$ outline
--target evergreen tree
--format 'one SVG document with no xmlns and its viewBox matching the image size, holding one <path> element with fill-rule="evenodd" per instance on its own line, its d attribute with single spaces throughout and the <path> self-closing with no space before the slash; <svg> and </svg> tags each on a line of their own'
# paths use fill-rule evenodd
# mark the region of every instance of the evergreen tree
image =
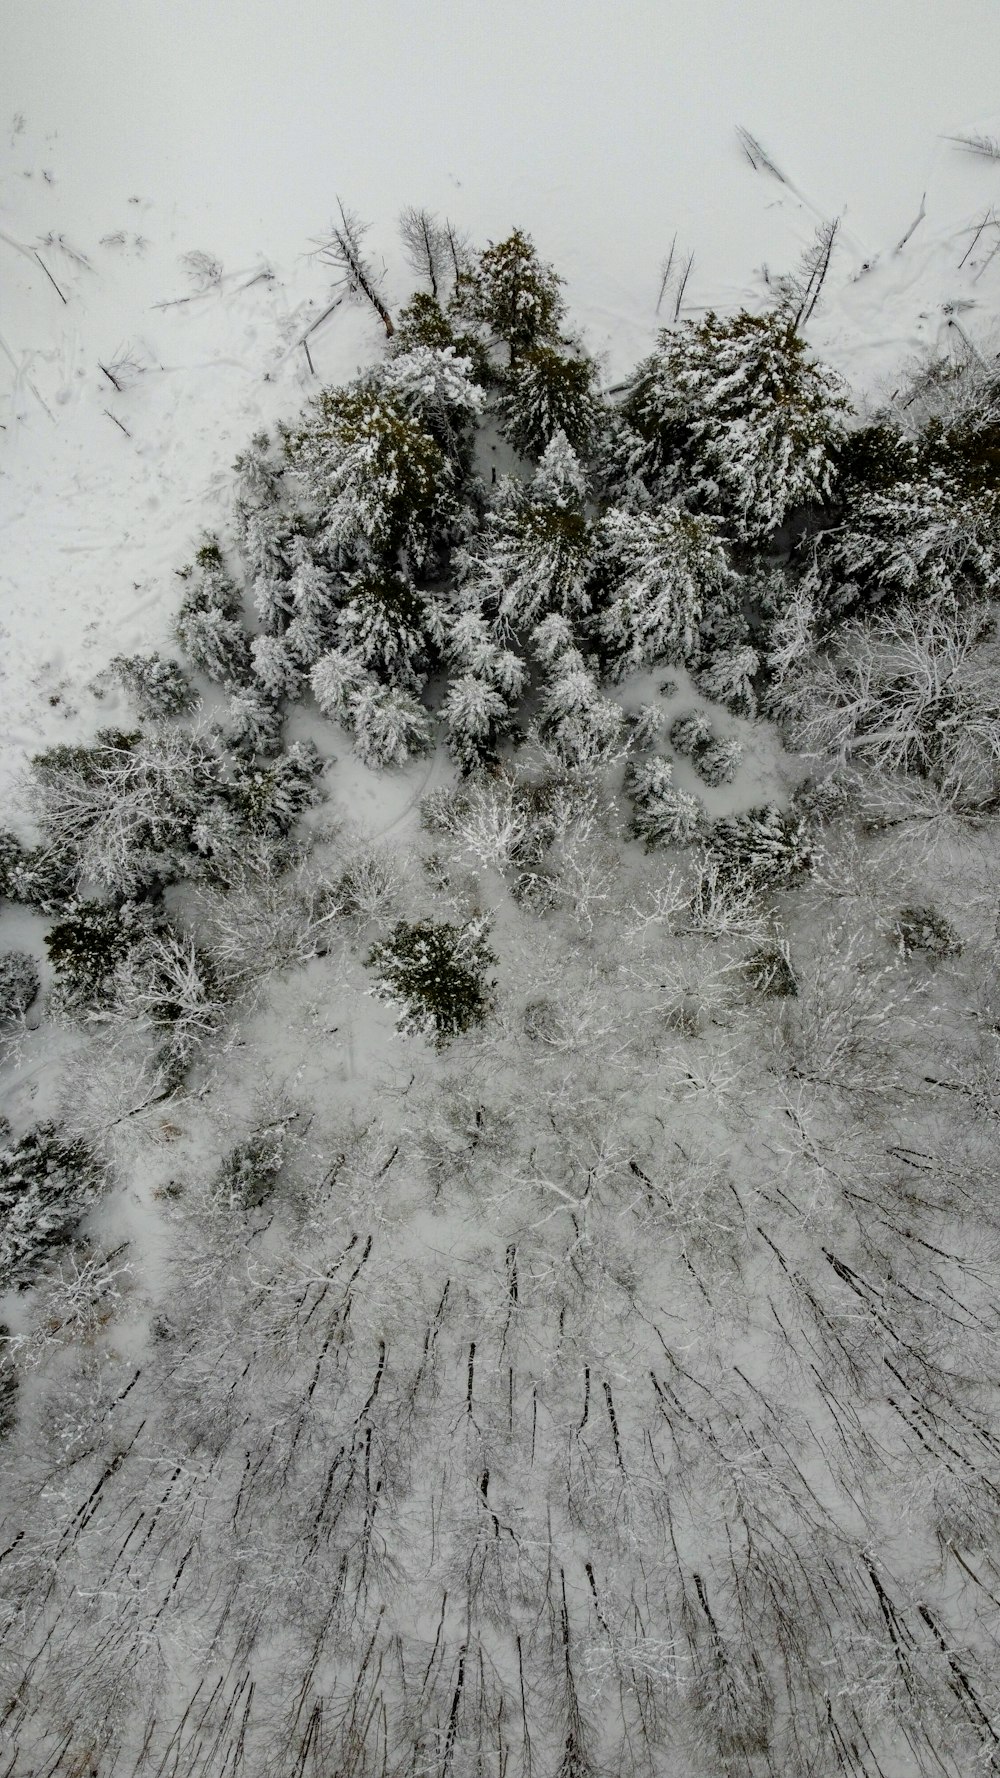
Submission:
<svg viewBox="0 0 1000 1778">
<path fill-rule="evenodd" d="M 625 714 L 617 703 L 604 697 L 582 654 L 576 649 L 569 649 L 555 659 L 549 670 L 540 705 L 538 727 L 540 738 L 556 751 L 564 765 L 571 768 L 586 768 L 604 763 L 622 747 Z"/>
<path fill-rule="evenodd" d="M 699 774 L 708 786 L 717 787 L 730 784 L 735 778 L 743 758 L 743 747 L 737 740 L 714 737 L 696 754 L 694 763 Z"/>
<path fill-rule="evenodd" d="M 314 665 L 310 675 L 311 688 L 320 708 L 326 715 L 343 724 L 349 723 L 352 701 L 361 690 L 374 682 L 371 675 L 356 655 L 345 649 L 334 648 L 327 651 Z"/>
<path fill-rule="evenodd" d="M 313 742 L 295 742 L 271 763 L 263 765 L 257 761 L 249 761 L 237 769 L 226 793 L 227 804 L 243 826 L 255 834 L 266 837 L 285 837 L 305 809 L 317 799 L 319 778 L 323 769 L 323 760 Z"/>
<path fill-rule="evenodd" d="M 462 771 L 467 773 L 494 756 L 498 742 L 510 729 L 512 717 L 510 702 L 482 672 L 466 672 L 450 681 L 442 707 L 442 716 L 446 725 L 449 750 Z"/>
<path fill-rule="evenodd" d="M 665 507 L 656 512 L 613 508 L 604 515 L 599 527 L 598 579 L 601 591 L 601 607 L 596 628 L 604 651 L 617 677 L 660 661 L 686 662 L 698 653 L 700 629 L 708 610 L 728 598 L 736 577 L 728 565 L 715 520 L 695 516 L 678 507 Z"/>
<path fill-rule="evenodd" d="M 470 463 L 475 427 L 483 412 L 484 400 L 482 390 L 473 379 L 471 360 L 458 356 L 453 345 L 437 348 L 419 345 L 408 352 L 394 355 L 380 368 L 379 383 L 463 470 Z"/>
<path fill-rule="evenodd" d="M 338 646 L 361 661 L 365 668 L 384 681 L 415 693 L 424 682 L 428 644 L 426 603 L 405 575 L 399 572 L 359 575 L 347 583 L 347 598 L 338 615 L 336 631 Z"/>
<path fill-rule="evenodd" d="M 669 731 L 669 740 L 675 751 L 688 758 L 695 759 L 711 741 L 712 733 L 711 724 L 702 712 L 693 710 L 680 714 L 672 724 Z"/>
<path fill-rule="evenodd" d="M 231 694 L 228 705 L 228 719 L 223 730 L 224 739 L 229 748 L 241 759 L 275 755 L 281 748 L 282 718 L 280 707 L 275 696 L 261 684 L 246 686 Z"/>
<path fill-rule="evenodd" d="M 109 671 L 119 679 L 130 695 L 140 716 L 157 719 L 191 713 L 198 703 L 198 696 L 179 663 L 155 653 L 145 655 L 115 656 L 109 664 Z"/>
<path fill-rule="evenodd" d="M 483 1022 L 491 1008 L 495 981 L 488 978 L 488 971 L 498 961 L 486 943 L 488 927 L 484 918 L 460 926 L 425 921 L 412 924 L 400 921 L 387 938 L 374 946 L 366 961 L 378 977 L 375 994 L 398 1007 L 397 1028 L 404 1033 L 426 1036 L 440 1048 L 472 1026 Z"/>
<path fill-rule="evenodd" d="M 467 584 L 467 597 L 475 599 L 502 635 L 524 635 L 554 611 L 575 618 L 589 610 L 594 535 L 583 511 L 583 480 L 577 459 L 560 433 L 547 450 L 534 480 L 527 488 L 514 478 L 504 478 L 474 549 L 466 552 L 458 564 Z"/>
<path fill-rule="evenodd" d="M 361 686 L 350 700 L 349 715 L 354 732 L 354 750 L 365 765 L 376 770 L 405 764 L 409 758 L 427 752 L 431 745 L 431 719 L 424 707 L 404 688 L 369 681 Z"/>
<path fill-rule="evenodd" d="M 175 636 L 195 667 L 208 677 L 228 687 L 236 687 L 247 683 L 253 674 L 249 638 L 241 620 L 241 598 L 227 573 L 217 541 L 211 538 L 197 553 L 194 564 L 181 572 L 185 592 L 175 623 Z"/>
<path fill-rule="evenodd" d="M 724 705 L 734 714 L 748 718 L 755 716 L 757 705 L 753 682 L 760 668 L 760 657 L 752 647 L 746 647 L 716 652 L 697 671 L 697 683 L 705 696 Z"/>
<path fill-rule="evenodd" d="M 474 674 L 494 689 L 510 705 L 515 704 L 524 691 L 528 676 L 526 665 L 517 654 L 499 644 L 479 611 L 465 610 L 447 628 L 444 638 L 444 649 L 451 663 L 464 672 Z"/>
<path fill-rule="evenodd" d="M 251 644 L 254 672 L 265 695 L 275 701 L 284 697 L 295 700 L 300 694 L 303 676 L 302 664 L 288 641 L 287 634 L 283 637 L 267 635 L 255 637 Z"/>
<path fill-rule="evenodd" d="M 876 471 L 871 485 L 865 485 L 853 475 L 842 484 L 843 515 L 840 524 L 822 534 L 809 546 L 824 607 L 838 616 L 858 605 L 865 607 L 891 597 L 950 598 L 983 591 L 994 597 L 1000 587 L 1000 502 L 994 494 L 969 493 L 956 477 L 940 466 L 923 467 L 911 451 L 909 472 L 892 481 Z"/>
<path fill-rule="evenodd" d="M 38 994 L 40 984 L 40 976 L 34 957 L 29 953 L 12 950 L 0 953 L 0 1026 L 21 1020 Z"/>
<path fill-rule="evenodd" d="M 313 402 L 300 429 L 287 439 L 290 463 L 318 508 L 325 548 L 332 560 L 349 565 L 387 559 L 401 551 L 417 566 L 425 565 L 454 515 L 454 468 L 443 451 L 399 397 L 369 379 L 345 390 L 326 390 Z"/>
<path fill-rule="evenodd" d="M 703 833 L 706 812 L 699 799 L 674 786 L 672 765 L 660 756 L 653 756 L 631 765 L 626 775 L 625 789 L 633 804 L 632 836 L 644 839 L 647 851 L 663 845 L 689 845 Z"/>
<path fill-rule="evenodd" d="M 506 385 L 499 407 L 501 425 L 517 452 L 537 460 L 558 433 L 562 433 L 576 454 L 587 455 L 595 442 L 601 411 L 595 391 L 596 367 L 588 358 L 573 357 L 553 347 L 542 345 L 525 352 Z"/>
<path fill-rule="evenodd" d="M 53 1123 L 40 1123 L 16 1141 L 8 1136 L 0 1142 L 0 1293 L 31 1283 L 44 1263 L 58 1247 L 70 1239 L 79 1222 L 97 1198 L 104 1183 L 104 1173 L 85 1143 L 62 1137 Z"/>
<path fill-rule="evenodd" d="M 758 317 L 742 311 L 727 320 L 713 314 L 661 333 L 656 352 L 640 366 L 625 404 L 626 418 L 646 442 L 646 474 L 684 488 L 704 507 L 723 516 L 734 538 L 757 543 L 775 531 L 793 508 L 828 497 L 832 484 L 835 452 L 843 434 L 844 401 L 836 375 L 807 357 L 805 344 L 785 314 L 775 311 Z"/>
<path fill-rule="evenodd" d="M 715 821 L 709 836 L 709 853 L 729 876 L 740 876 L 759 890 L 783 887 L 810 871 L 814 861 L 814 848 L 808 824 L 804 816 L 782 811 L 774 805 L 767 804 Z"/>
<path fill-rule="evenodd" d="M 454 304 L 456 311 L 484 322 L 498 340 L 508 345 L 512 366 L 523 352 L 556 337 L 565 308 L 558 290 L 562 281 L 552 268 L 539 259 L 531 238 L 517 228 L 508 238 L 481 252 L 473 270 L 457 281 Z"/>
</svg>

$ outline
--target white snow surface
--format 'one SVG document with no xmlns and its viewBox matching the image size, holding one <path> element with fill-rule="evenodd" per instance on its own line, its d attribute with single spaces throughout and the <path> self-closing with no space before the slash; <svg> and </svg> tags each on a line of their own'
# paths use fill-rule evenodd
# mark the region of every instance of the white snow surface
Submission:
<svg viewBox="0 0 1000 1778">
<path fill-rule="evenodd" d="M 809 338 L 864 398 L 874 398 L 909 356 L 945 342 L 956 324 L 981 343 L 990 339 L 1000 280 L 993 227 L 959 264 L 1000 191 L 1000 165 L 965 152 L 948 137 L 994 130 L 1000 11 L 990 0 L 835 0 L 820 9 L 780 0 L 625 0 L 510 0 L 501 8 L 463 0 L 359 6 L 340 0 L 86 0 L 7 0 L 0 96 L 0 793 L 8 798 L 26 754 L 99 725 L 118 706 L 88 689 L 111 653 L 166 642 L 177 600 L 174 576 L 200 532 L 228 525 L 231 460 L 256 427 L 293 416 L 318 381 L 343 381 L 382 349 L 372 313 L 343 303 L 310 340 L 316 379 L 297 341 L 331 300 L 332 273 L 316 252 L 339 197 L 373 225 L 368 241 L 391 307 L 413 286 L 394 229 L 399 208 L 410 202 L 448 215 L 479 244 L 523 225 L 566 277 L 569 312 L 614 384 L 648 348 L 673 299 L 655 314 L 662 264 L 671 247 L 694 258 L 683 314 L 762 302 L 765 266 L 789 270 L 823 218 L 842 218 L 833 269 Z M 762 143 L 777 173 L 753 169 L 735 133 L 741 124 Z M 904 248 L 895 251 L 924 201 L 926 213 Z"/>
</svg>

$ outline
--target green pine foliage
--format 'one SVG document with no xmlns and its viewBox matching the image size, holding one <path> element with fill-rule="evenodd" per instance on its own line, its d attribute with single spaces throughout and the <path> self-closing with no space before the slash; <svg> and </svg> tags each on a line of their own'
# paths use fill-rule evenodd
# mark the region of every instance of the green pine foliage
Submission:
<svg viewBox="0 0 1000 1778">
<path fill-rule="evenodd" d="M 586 458 L 594 444 L 602 415 L 596 392 L 596 367 L 592 360 L 568 354 L 554 346 L 540 345 L 526 351 L 509 378 L 499 404 L 501 425 L 517 452 L 537 461 L 559 431 L 563 433 L 577 456 Z"/>
<path fill-rule="evenodd" d="M 804 815 L 779 809 L 776 805 L 766 804 L 720 819 L 713 824 L 708 839 L 708 851 L 726 876 L 739 879 L 760 891 L 787 887 L 807 875 L 814 867 L 815 849 L 809 823 Z"/>
<path fill-rule="evenodd" d="M 625 415 L 645 444 L 644 472 L 651 482 L 684 487 L 686 496 L 723 519 L 731 535 L 741 543 L 760 543 L 776 531 L 794 508 L 825 500 L 831 492 L 846 403 L 836 376 L 811 358 L 787 316 L 777 310 L 757 316 L 742 311 L 726 319 L 711 312 L 703 319 L 661 333 L 656 350 L 638 369 L 625 404 Z"/>
<path fill-rule="evenodd" d="M 414 923 L 398 922 L 387 938 L 373 947 L 367 961 L 378 977 L 375 994 L 397 1006 L 397 1028 L 404 1033 L 425 1036 L 439 1048 L 486 1019 L 492 1007 L 495 982 L 488 973 L 498 960 L 486 943 L 487 924 L 481 918 L 460 926 L 426 920 Z"/>
<path fill-rule="evenodd" d="M 95 1202 L 104 1183 L 104 1173 L 85 1143 L 63 1137 L 53 1123 L 39 1123 L 17 1140 L 0 1137 L 0 1293 L 14 1287 L 22 1289 L 35 1280 L 49 1258 L 71 1238 L 86 1210 Z"/>
<path fill-rule="evenodd" d="M 154 719 L 168 718 L 188 714 L 198 705 L 198 695 L 179 662 L 155 653 L 113 657 L 108 670 L 117 677 L 131 697 L 139 716 Z"/>
<path fill-rule="evenodd" d="M 516 228 L 510 236 L 481 253 L 471 271 L 463 274 L 457 282 L 453 306 L 458 316 L 468 316 L 485 324 L 496 339 L 508 347 L 511 365 L 515 365 L 522 354 L 538 345 L 556 339 L 565 308 L 560 293 L 561 280 L 552 267 L 540 259 L 529 235 Z"/>
<path fill-rule="evenodd" d="M 349 388 L 325 390 L 310 405 L 299 428 L 287 437 L 287 450 L 291 468 L 315 506 L 325 547 L 331 558 L 342 565 L 362 565 L 403 555 L 418 567 L 426 564 L 453 519 L 455 471 L 450 459 L 399 396 L 370 378 Z"/>
</svg>

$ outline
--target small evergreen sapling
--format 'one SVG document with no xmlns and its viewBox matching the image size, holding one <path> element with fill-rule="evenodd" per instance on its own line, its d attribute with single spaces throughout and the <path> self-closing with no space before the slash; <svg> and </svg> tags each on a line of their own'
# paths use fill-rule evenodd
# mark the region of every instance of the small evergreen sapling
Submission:
<svg viewBox="0 0 1000 1778">
<path fill-rule="evenodd" d="M 571 648 L 559 655 L 549 670 L 539 707 L 538 732 L 542 741 L 553 749 L 565 767 L 586 770 L 606 763 L 624 747 L 625 717 L 620 705 L 602 694 L 596 678 L 579 650 Z"/>
<path fill-rule="evenodd" d="M 178 642 L 195 667 L 209 678 L 230 688 L 247 684 L 253 673 L 249 638 L 241 620 L 241 602 L 238 592 L 228 576 L 218 543 L 210 538 L 197 552 L 194 564 L 180 572 L 186 588 L 175 623 L 175 634 Z"/>
<path fill-rule="evenodd" d="M 485 1020 L 492 1007 L 495 982 L 487 973 L 498 961 L 486 942 L 488 923 L 483 917 L 461 926 L 425 921 L 414 923 L 398 922 L 388 937 L 373 947 L 367 961 L 378 977 L 374 994 L 397 1005 L 397 1028 L 404 1033 L 425 1036 L 441 1049 L 452 1039 Z"/>
<path fill-rule="evenodd" d="M 0 952 L 0 1027 L 21 1021 L 39 992 L 40 978 L 36 961 L 30 953 L 16 951 Z"/>
<path fill-rule="evenodd" d="M 198 704 L 198 695 L 178 662 L 155 653 L 145 655 L 115 656 L 109 664 L 109 671 L 119 679 L 131 697 L 140 716 L 155 719 L 169 718 L 190 713 Z"/>
<path fill-rule="evenodd" d="M 756 714 L 757 704 L 754 681 L 760 669 L 760 659 L 755 649 L 745 646 L 716 652 L 698 669 L 696 676 L 699 689 L 711 700 L 722 704 L 734 714 L 746 718 L 751 718 Z"/>
<path fill-rule="evenodd" d="M 694 764 L 699 775 L 709 787 L 719 787 L 733 783 L 743 759 L 743 748 L 740 742 L 733 738 L 712 737 L 694 757 Z"/>
<path fill-rule="evenodd" d="M 963 948 L 961 941 L 953 925 L 934 908 L 924 905 L 915 905 L 902 908 L 893 929 L 892 936 L 902 956 L 908 957 L 919 951 L 935 961 L 960 955 Z"/>
</svg>

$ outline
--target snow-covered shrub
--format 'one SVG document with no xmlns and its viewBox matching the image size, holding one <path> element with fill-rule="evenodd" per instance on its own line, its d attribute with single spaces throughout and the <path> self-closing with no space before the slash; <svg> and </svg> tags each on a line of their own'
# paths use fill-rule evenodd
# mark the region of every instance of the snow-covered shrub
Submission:
<svg viewBox="0 0 1000 1778">
<path fill-rule="evenodd" d="M 585 514 L 583 478 L 577 458 L 560 432 L 547 449 L 533 481 L 526 485 L 514 477 L 503 478 L 475 545 L 458 559 L 467 601 L 476 603 L 503 635 L 528 633 L 552 612 L 574 619 L 590 609 L 589 579 L 592 571 L 593 533 Z"/>
<path fill-rule="evenodd" d="M 53 849 L 73 855 L 81 875 L 127 895 L 156 882 L 174 880 L 189 868 L 193 826 L 219 788 L 219 761 L 213 745 L 203 734 L 174 725 L 161 725 L 146 732 L 101 730 L 90 746 L 57 746 L 32 758 L 32 787 L 38 819 Z"/>
<path fill-rule="evenodd" d="M 421 805 L 422 822 L 433 831 L 449 833 L 458 851 L 470 852 L 481 867 L 502 870 L 526 852 L 531 831 L 531 815 L 523 789 L 511 772 L 499 772 L 468 777 L 457 789 L 434 792 Z"/>
<path fill-rule="evenodd" d="M 109 1009 L 112 1016 L 158 1034 L 162 1044 L 163 1064 L 171 1080 L 182 1074 L 200 1045 L 216 1031 L 225 1013 L 225 1000 L 208 957 L 198 949 L 193 939 L 163 926 L 142 936 L 118 958 L 108 990 Z"/>
<path fill-rule="evenodd" d="M 15 951 L 0 952 L 0 1026 L 22 1019 L 36 997 L 40 986 L 40 977 L 36 961 L 30 953 Z"/>
<path fill-rule="evenodd" d="M 365 921 L 385 916 L 399 895 L 402 885 L 402 878 L 393 853 L 386 848 L 370 845 L 362 848 L 346 866 L 334 884 L 331 892 L 332 902 L 339 914 L 350 919 Z"/>
<path fill-rule="evenodd" d="M 742 966 L 743 973 L 749 985 L 757 992 L 766 998 L 783 998 L 797 995 L 798 985 L 789 960 L 787 946 L 775 944 L 758 947 L 745 960 Z"/>
<path fill-rule="evenodd" d="M 716 603 L 729 600 L 737 578 L 729 567 L 716 522 L 668 505 L 654 512 L 612 508 L 602 518 L 598 532 L 598 575 L 601 608 L 596 624 L 602 647 L 617 677 L 659 661 L 686 662 L 698 652 L 700 632 L 707 613 Z"/>
<path fill-rule="evenodd" d="M 219 545 L 214 539 L 209 539 L 196 555 L 194 564 L 180 572 L 186 588 L 174 626 L 175 638 L 195 667 L 209 678 L 231 688 L 246 684 L 252 673 L 250 640 L 241 619 L 241 602 L 238 592 L 227 574 Z"/>
<path fill-rule="evenodd" d="M 733 738 L 713 737 L 695 754 L 694 763 L 699 776 L 711 787 L 718 787 L 732 783 L 738 772 L 743 756 L 743 748 L 740 742 Z"/>
<path fill-rule="evenodd" d="M 276 1188 L 286 1157 L 288 1119 L 260 1125 L 226 1155 L 214 1182 L 214 1193 L 231 1205 L 246 1209 L 256 1208 L 267 1200 Z"/>
<path fill-rule="evenodd" d="M 695 676 L 699 689 L 711 700 L 722 704 L 734 714 L 748 718 L 756 714 L 757 704 L 753 681 L 759 672 L 760 662 L 756 649 L 746 646 L 734 649 L 716 652 L 698 669 Z"/>
<path fill-rule="evenodd" d="M 735 877 L 745 879 L 759 890 L 784 887 L 811 872 L 814 860 L 814 849 L 809 825 L 804 816 L 768 804 L 718 819 L 712 826 L 708 838 L 709 850 L 724 871 Z"/>
<path fill-rule="evenodd" d="M 480 917 L 461 926 L 437 922 L 397 923 L 387 938 L 373 947 L 366 962 L 378 975 L 374 994 L 397 1005 L 397 1028 L 405 1033 L 426 1036 L 441 1048 L 452 1038 L 483 1022 L 491 1009 L 495 982 L 487 973 L 497 960 L 487 944 L 488 922 Z"/>
<path fill-rule="evenodd" d="M 287 835 L 299 817 L 320 795 L 318 780 L 323 768 L 323 760 L 314 744 L 310 741 L 294 743 L 268 765 L 249 763 L 238 766 L 226 788 L 226 801 L 244 827 L 254 834 L 274 838 Z"/>
<path fill-rule="evenodd" d="M 703 751 L 712 739 L 712 726 L 703 713 L 694 709 L 679 715 L 672 724 L 669 731 L 669 741 L 674 750 L 683 756 L 693 759 Z"/>
<path fill-rule="evenodd" d="M 496 338 L 508 346 L 512 366 L 525 351 L 556 338 L 565 307 L 558 290 L 562 281 L 551 267 L 539 259 L 531 238 L 517 228 L 508 238 L 486 249 L 457 281 L 453 306 L 457 314 L 484 322 Z"/>
<path fill-rule="evenodd" d="M 964 947 L 952 923 L 932 906 L 914 905 L 902 908 L 893 928 L 892 937 L 904 958 L 919 950 L 935 960 L 959 955 Z"/>
<path fill-rule="evenodd" d="M 202 887 L 197 895 L 198 945 L 210 959 L 211 969 L 227 997 L 252 996 L 270 973 L 301 966 L 328 950 L 335 925 L 341 917 L 335 884 L 303 854 L 265 838 L 249 853 L 234 853 L 220 862 L 218 880 Z"/>
<path fill-rule="evenodd" d="M 400 550 L 417 567 L 424 565 L 446 532 L 454 512 L 454 466 L 433 437 L 409 411 L 404 401 L 369 378 L 347 389 L 324 390 L 308 408 L 299 428 L 287 438 L 290 465 L 319 512 L 323 544 L 331 559 L 347 565 L 387 560 Z"/>
<path fill-rule="evenodd" d="M 32 907 L 45 914 L 50 914 L 65 906 L 74 894 L 76 877 L 76 862 L 65 847 L 58 844 L 25 847 L 11 830 L 0 829 L 0 898 Z"/>
<path fill-rule="evenodd" d="M 601 414 L 595 390 L 596 368 L 592 360 L 570 355 L 550 346 L 538 346 L 526 352 L 508 379 L 499 406 L 501 424 L 517 452 L 537 460 L 560 431 L 577 456 L 586 456 L 593 445 Z"/>
<path fill-rule="evenodd" d="M 374 770 L 403 766 L 410 758 L 427 752 L 431 745 L 432 734 L 430 714 L 412 694 L 399 687 L 371 682 L 362 686 L 351 700 L 349 713 L 354 735 L 354 750 L 365 765 Z"/>
<path fill-rule="evenodd" d="M 556 659 L 549 670 L 539 706 L 538 733 L 542 741 L 551 748 L 566 768 L 585 769 L 606 763 L 624 748 L 625 718 L 621 706 L 601 693 L 598 682 L 578 649 L 568 649 Z"/>
<path fill-rule="evenodd" d="M 673 785 L 672 766 L 668 760 L 653 755 L 631 765 L 626 775 L 625 790 L 634 806 L 630 829 L 633 836 L 644 840 L 647 851 L 663 845 L 690 845 L 704 832 L 705 810 L 699 799 Z"/>
<path fill-rule="evenodd" d="M 943 600 L 899 607 L 872 620 L 844 626 L 805 678 L 793 735 L 801 747 L 845 761 L 849 758 L 881 775 L 908 773 L 924 776 L 962 807 L 990 800 L 1000 784 L 1000 642 L 992 608 Z"/>
<path fill-rule="evenodd" d="M 65 1138 L 52 1123 L 40 1123 L 17 1140 L 0 1134 L 0 1292 L 30 1284 L 53 1251 L 68 1240 L 105 1183 L 102 1170 L 85 1143 Z"/>
<path fill-rule="evenodd" d="M 198 704 L 198 695 L 178 662 L 155 653 L 145 655 L 115 656 L 109 664 L 109 669 L 126 688 L 140 716 L 156 719 L 189 714 Z"/>
<path fill-rule="evenodd" d="M 793 508 L 827 498 L 833 483 L 834 455 L 843 433 L 844 399 L 835 373 L 809 359 L 804 342 L 780 311 L 757 316 L 742 311 L 725 320 L 712 313 L 661 333 L 656 350 L 638 369 L 624 406 L 627 419 L 646 442 L 646 474 L 688 491 L 706 510 L 720 515 L 737 541 L 757 543 L 775 531 Z"/>
</svg>

